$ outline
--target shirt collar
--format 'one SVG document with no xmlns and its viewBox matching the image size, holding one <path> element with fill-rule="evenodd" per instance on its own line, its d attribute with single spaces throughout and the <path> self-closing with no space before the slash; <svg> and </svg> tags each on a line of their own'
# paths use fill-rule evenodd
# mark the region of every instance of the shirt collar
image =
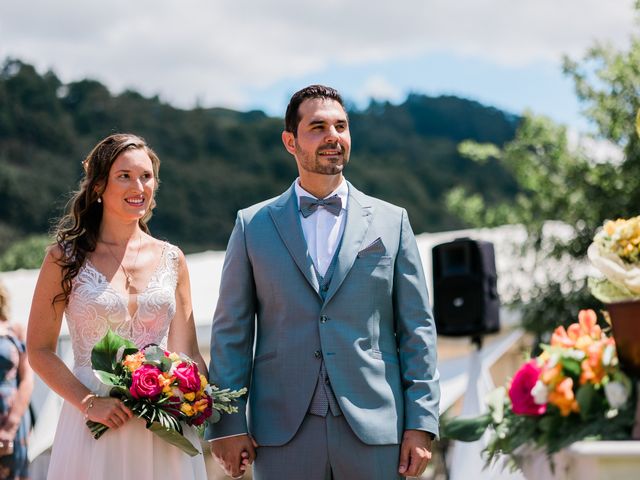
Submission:
<svg viewBox="0 0 640 480">
<path fill-rule="evenodd" d="M 328 198 L 336 194 L 341 200 L 342 204 L 342 209 L 345 210 L 347 209 L 347 205 L 349 189 L 345 178 L 343 177 L 341 182 L 339 186 L 332 192 L 324 198 Z M 302 188 L 299 183 L 299 177 L 295 179 L 294 185 L 295 191 L 298 203 L 300 206 L 300 196 L 308 196 L 314 198 L 318 198 L 313 195 Z"/>
</svg>

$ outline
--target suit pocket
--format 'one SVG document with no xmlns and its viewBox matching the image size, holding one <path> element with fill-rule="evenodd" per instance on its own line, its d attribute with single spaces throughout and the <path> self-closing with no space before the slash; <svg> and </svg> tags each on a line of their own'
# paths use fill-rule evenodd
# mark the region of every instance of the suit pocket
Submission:
<svg viewBox="0 0 640 480">
<path fill-rule="evenodd" d="M 387 255 L 371 254 L 363 256 L 358 256 L 356 261 L 356 265 L 371 267 L 382 266 L 387 266 L 391 265 L 392 257 Z"/>
<path fill-rule="evenodd" d="M 254 365 L 260 363 L 273 359 L 277 356 L 277 350 L 269 352 L 263 353 L 254 357 Z"/>
<path fill-rule="evenodd" d="M 358 252 L 358 257 L 364 257 L 370 255 L 376 254 L 380 255 L 385 253 L 386 249 L 380 237 L 379 237 L 363 249 Z"/>
</svg>

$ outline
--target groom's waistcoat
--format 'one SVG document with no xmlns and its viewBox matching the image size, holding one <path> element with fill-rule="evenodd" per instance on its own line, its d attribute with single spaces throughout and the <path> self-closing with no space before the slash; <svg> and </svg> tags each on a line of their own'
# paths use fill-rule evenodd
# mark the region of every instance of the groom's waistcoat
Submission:
<svg viewBox="0 0 640 480">
<path fill-rule="evenodd" d="M 322 361 L 317 383 L 314 392 L 309 408 L 309 413 L 321 416 L 325 416 L 330 412 L 336 416 L 342 414 L 330 384 L 330 379 L 328 375 L 324 361 Z M 314 271 L 319 284 L 319 294 L 324 302 L 333 277 L 341 243 L 340 241 L 333 258 L 324 276 L 320 274 L 314 264 Z"/>
<path fill-rule="evenodd" d="M 332 390 L 343 414 L 356 435 L 367 444 L 399 444 L 403 429 L 415 428 L 437 433 L 439 396 L 435 346 L 435 329 L 428 301 L 424 276 L 416 244 L 404 210 L 362 194 L 349 184 L 348 210 L 342 241 L 328 289 L 323 293 L 307 250 L 298 215 L 297 203 L 292 188 L 279 197 L 240 212 L 227 249 L 218 304 L 212 328 L 210 377 L 214 383 L 225 388 L 250 387 L 248 428 L 242 401 L 239 414 L 223 415 L 221 421 L 208 429 L 207 438 L 215 438 L 250 431 L 261 445 L 282 445 L 293 437 L 309 408 L 323 360 Z"/>
</svg>

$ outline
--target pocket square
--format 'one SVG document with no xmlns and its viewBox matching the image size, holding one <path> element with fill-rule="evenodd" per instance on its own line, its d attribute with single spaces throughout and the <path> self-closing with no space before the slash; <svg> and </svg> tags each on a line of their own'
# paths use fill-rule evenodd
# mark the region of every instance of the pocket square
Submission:
<svg viewBox="0 0 640 480">
<path fill-rule="evenodd" d="M 386 251 L 385 247 L 380 237 L 379 237 L 366 247 L 358 252 L 358 257 L 361 257 L 375 253 L 385 253 Z"/>
</svg>

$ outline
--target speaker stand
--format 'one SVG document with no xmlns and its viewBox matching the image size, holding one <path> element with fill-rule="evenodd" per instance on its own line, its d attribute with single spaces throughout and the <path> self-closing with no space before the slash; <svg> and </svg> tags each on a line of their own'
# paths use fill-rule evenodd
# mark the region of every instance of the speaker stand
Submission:
<svg viewBox="0 0 640 480">
<path fill-rule="evenodd" d="M 471 342 L 476 348 L 475 352 L 480 352 L 482 348 L 483 342 L 483 336 L 479 334 L 474 334 L 476 335 L 471 336 Z"/>
<path fill-rule="evenodd" d="M 471 336 L 471 342 L 475 347 L 469 356 L 467 388 L 463 401 L 461 416 L 477 416 L 486 411 L 484 400 L 487 394 L 495 388 L 487 367 L 483 363 L 482 353 L 483 337 L 479 335 Z M 469 443 L 461 442 L 453 442 L 452 449 L 452 455 L 449 456 L 450 464 L 449 476 L 450 480 L 461 480 L 487 478 L 496 478 L 490 476 L 489 470 L 484 470 L 485 462 L 481 453 L 487 444 L 483 438 L 477 441 Z"/>
</svg>

